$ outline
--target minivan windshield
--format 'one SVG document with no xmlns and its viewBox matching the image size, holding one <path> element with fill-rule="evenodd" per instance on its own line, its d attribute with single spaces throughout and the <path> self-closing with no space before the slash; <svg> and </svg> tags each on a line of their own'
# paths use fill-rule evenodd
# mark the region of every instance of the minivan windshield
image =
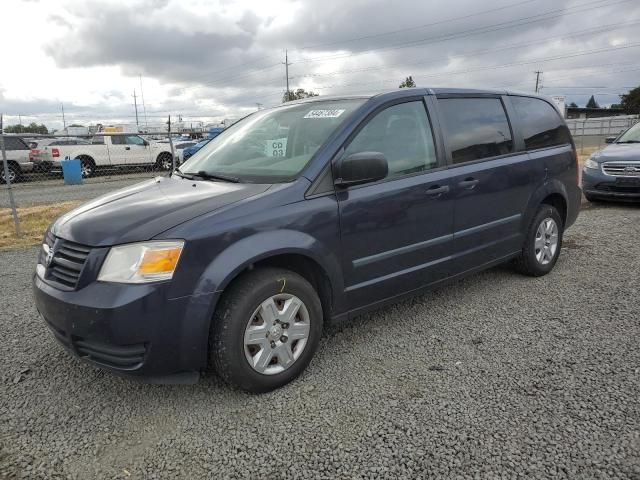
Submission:
<svg viewBox="0 0 640 480">
<path fill-rule="evenodd" d="M 364 103 L 366 99 L 348 99 L 344 100 L 321 101 L 287 105 L 257 112 L 241 120 L 225 130 L 183 164 L 178 170 L 178 174 L 191 175 L 206 179 L 219 179 L 230 178 L 240 181 L 260 183 L 275 183 L 291 181 L 296 178 L 308 163 L 316 151 L 339 126 L 360 106 Z"/>
<path fill-rule="evenodd" d="M 615 143 L 640 143 L 640 122 L 629 129 L 617 139 Z"/>
</svg>

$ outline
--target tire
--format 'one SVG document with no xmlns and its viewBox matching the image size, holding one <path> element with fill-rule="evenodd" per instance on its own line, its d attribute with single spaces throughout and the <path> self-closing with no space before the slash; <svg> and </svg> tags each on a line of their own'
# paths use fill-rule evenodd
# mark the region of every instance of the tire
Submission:
<svg viewBox="0 0 640 480">
<path fill-rule="evenodd" d="M 11 184 L 15 183 L 19 181 L 21 173 L 20 167 L 12 163 L 8 163 L 7 165 L 8 173 L 8 177 Z M 4 166 L 0 163 L 0 183 L 4 184 L 7 180 L 5 177 L 5 173 Z"/>
<path fill-rule="evenodd" d="M 261 393 L 271 391 L 292 381 L 307 367 L 317 348 L 323 329 L 322 307 L 318 295 L 309 282 L 295 272 L 276 268 L 261 268 L 244 274 L 234 282 L 221 299 L 214 313 L 209 342 L 209 353 L 210 363 L 222 379 L 230 385 L 252 393 Z M 292 322 L 285 314 L 296 304 L 296 300 L 301 302 Z M 273 310 L 269 310 L 269 306 L 277 308 L 277 316 Z M 303 337 L 305 329 L 307 337 Z M 269 300 L 274 299 L 273 305 Z"/>
<path fill-rule="evenodd" d="M 526 236 L 520 256 L 515 261 L 516 269 L 523 274 L 536 277 L 546 275 L 554 268 L 561 251 L 564 225 L 556 208 L 547 204 L 541 204 L 538 210 L 531 221 L 527 231 Z"/>
<path fill-rule="evenodd" d="M 81 170 L 82 178 L 89 178 L 95 174 L 95 165 L 92 159 L 87 157 L 80 157 L 81 165 Z"/>
<path fill-rule="evenodd" d="M 592 203 L 597 203 L 603 201 L 598 198 L 588 194 L 584 193 L 583 193 L 586 200 Z"/>
<path fill-rule="evenodd" d="M 166 171 L 170 171 L 172 168 L 173 164 L 171 154 L 164 152 L 166 153 L 162 153 L 158 156 L 156 164 L 158 169 Z"/>
</svg>

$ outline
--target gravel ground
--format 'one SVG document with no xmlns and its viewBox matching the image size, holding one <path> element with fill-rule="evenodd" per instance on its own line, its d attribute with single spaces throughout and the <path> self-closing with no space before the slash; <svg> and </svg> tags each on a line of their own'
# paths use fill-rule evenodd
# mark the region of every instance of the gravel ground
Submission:
<svg viewBox="0 0 640 480">
<path fill-rule="evenodd" d="M 87 179 L 82 185 L 65 185 L 60 178 L 20 183 L 13 186 L 14 197 L 18 208 L 40 204 L 51 204 L 68 201 L 79 200 L 88 200 L 115 190 L 126 187 L 153 177 L 157 175 L 166 175 L 162 172 L 133 172 L 120 175 L 112 175 Z M 6 208 L 10 206 L 9 198 L 5 186 L 1 184 L 0 199 L 0 208 Z"/>
<path fill-rule="evenodd" d="M 152 386 L 113 377 L 70 357 L 53 339 L 39 318 L 31 301 L 29 278 L 36 249 L 0 252 L 1 286 L 5 306 L 0 318 L 2 385 L 0 396 L 0 478 L 361 478 L 640 478 L 640 272 L 640 206 L 604 206 L 587 208 L 566 237 L 565 248 L 554 272 L 541 279 L 526 278 L 499 267 L 425 295 L 359 318 L 326 334 L 311 366 L 295 383 L 269 394 L 254 396 L 230 390 L 212 375 L 193 386 Z"/>
</svg>

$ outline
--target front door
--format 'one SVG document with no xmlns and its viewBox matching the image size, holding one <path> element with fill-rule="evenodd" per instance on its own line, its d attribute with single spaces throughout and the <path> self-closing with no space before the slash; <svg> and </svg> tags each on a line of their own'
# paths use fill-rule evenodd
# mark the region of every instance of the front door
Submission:
<svg viewBox="0 0 640 480">
<path fill-rule="evenodd" d="M 125 146 L 126 160 L 126 165 L 132 165 L 147 164 L 151 162 L 150 155 L 150 150 L 143 138 L 137 135 L 127 135 L 125 138 L 126 148 Z"/>
<path fill-rule="evenodd" d="M 368 119 L 345 149 L 344 156 L 360 152 L 382 152 L 390 165 L 388 177 L 379 182 L 352 187 L 338 191 L 346 296 L 350 309 L 366 306 L 447 277 L 452 245 L 453 211 L 452 187 L 446 170 L 438 159 L 431 125 L 423 99 L 418 99 L 387 106 Z"/>
</svg>

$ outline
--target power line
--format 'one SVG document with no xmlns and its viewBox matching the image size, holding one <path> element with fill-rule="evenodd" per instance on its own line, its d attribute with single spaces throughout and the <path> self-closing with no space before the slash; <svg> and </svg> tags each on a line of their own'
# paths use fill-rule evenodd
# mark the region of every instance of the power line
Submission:
<svg viewBox="0 0 640 480">
<path fill-rule="evenodd" d="M 474 18 L 478 16 L 518 6 L 525 4 L 534 2 L 539 0 L 525 0 L 519 2 L 474 13 L 457 17 L 454 17 L 416 26 L 399 29 L 390 31 L 342 40 L 302 47 L 294 50 L 299 50 L 316 49 L 322 47 L 337 45 L 344 45 L 344 44 L 366 39 L 377 38 L 392 35 L 399 33 L 425 28 L 442 24 L 469 18 Z"/>
<path fill-rule="evenodd" d="M 305 77 L 310 78 L 330 76 L 352 73 L 358 73 L 378 70 L 398 67 L 405 68 L 409 66 L 419 65 L 432 62 L 439 57 L 429 57 L 431 58 L 410 62 L 403 62 L 402 64 L 378 66 L 379 67 L 366 67 L 357 69 L 345 70 L 340 70 L 328 73 L 304 74 L 293 78 Z M 617 29 L 614 27 L 623 28 L 639 24 L 640 20 L 628 22 L 624 24 L 617 23 L 605 25 L 593 28 L 584 29 L 569 33 L 546 37 L 545 40 L 560 39 L 565 39 L 594 33 L 602 31 L 611 31 Z M 478 50 L 467 52 L 452 56 L 446 56 L 447 60 L 456 59 L 464 59 L 472 54 L 475 57 L 480 55 L 491 54 L 502 51 L 529 46 L 542 44 L 539 39 L 533 41 L 523 42 L 516 44 L 512 44 L 504 47 Z"/>
<path fill-rule="evenodd" d="M 557 9 L 534 15 L 532 15 L 473 29 L 462 30 L 456 33 L 450 33 L 418 40 L 403 42 L 386 47 L 363 50 L 346 54 L 338 54 L 320 57 L 314 57 L 296 61 L 293 63 L 304 63 L 352 57 L 369 53 L 386 51 L 407 48 L 422 44 L 436 43 L 449 40 L 463 38 L 479 34 L 487 33 L 549 20 L 567 15 L 571 15 L 582 12 L 615 5 L 632 1 L 630 0 L 618 0 L 614 2 L 598 5 L 588 8 L 578 8 L 603 2 L 603 0 L 596 0 L 574 6 L 567 9 Z"/>
</svg>

